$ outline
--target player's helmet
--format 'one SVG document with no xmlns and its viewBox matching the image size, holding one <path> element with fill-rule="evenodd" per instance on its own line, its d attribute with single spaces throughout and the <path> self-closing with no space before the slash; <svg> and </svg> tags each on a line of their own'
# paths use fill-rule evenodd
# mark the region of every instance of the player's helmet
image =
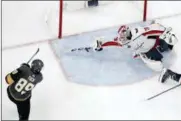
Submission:
<svg viewBox="0 0 181 121">
<path fill-rule="evenodd" d="M 33 62 L 31 64 L 31 70 L 35 73 L 40 73 L 40 72 L 44 66 L 44 62 L 43 64 L 42 60 L 38 59 L 37 59 L 33 60 Z"/>
<path fill-rule="evenodd" d="M 118 31 L 118 39 L 121 44 L 124 45 L 129 43 L 131 39 L 130 38 L 131 34 L 130 36 L 131 33 L 129 27 L 125 25 L 124 25 L 120 27 Z"/>
</svg>

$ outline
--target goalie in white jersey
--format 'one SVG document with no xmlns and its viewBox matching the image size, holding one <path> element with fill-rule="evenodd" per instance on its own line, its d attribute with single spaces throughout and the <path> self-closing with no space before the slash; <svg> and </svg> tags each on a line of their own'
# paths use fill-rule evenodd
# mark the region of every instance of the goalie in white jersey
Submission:
<svg viewBox="0 0 181 121">
<path fill-rule="evenodd" d="M 162 57 L 163 59 L 162 52 L 163 52 L 172 50 L 177 41 L 178 41 L 176 37 L 173 33 L 171 28 L 166 28 L 163 26 L 157 23 L 152 23 L 151 25 L 144 27 L 129 28 L 128 26 L 121 26 L 118 31 L 118 37 L 115 38 L 114 41 L 104 42 L 97 40 L 97 45 L 95 49 L 95 50 L 99 51 L 103 49 L 102 47 L 106 45 L 107 46 L 113 46 L 111 45 L 120 46 L 126 46 L 131 49 L 133 50 L 133 56 L 134 58 L 139 56 L 148 67 L 154 70 L 159 72 L 164 68 L 162 62 Z"/>
</svg>

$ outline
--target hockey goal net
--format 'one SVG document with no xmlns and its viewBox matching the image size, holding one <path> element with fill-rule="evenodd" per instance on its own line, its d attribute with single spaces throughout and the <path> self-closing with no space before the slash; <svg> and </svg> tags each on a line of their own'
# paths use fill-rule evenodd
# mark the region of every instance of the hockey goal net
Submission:
<svg viewBox="0 0 181 121">
<path fill-rule="evenodd" d="M 144 20 L 148 20 L 160 18 L 164 18 L 181 14 L 181 1 L 149 1 L 145 0 L 141 1 L 98 1 L 98 6 L 88 7 L 88 1 L 68 1 L 60 0 L 58 1 L 21 1 L 17 2 L 13 1 L 3 1 L 2 8 L 2 13 L 3 43 L 3 47 L 8 47 L 13 45 L 17 45 L 34 42 L 33 40 L 44 40 L 48 38 L 52 38 L 59 37 L 76 34 L 89 31 L 93 31 L 97 30 L 121 25 L 126 24 L 140 22 Z M 16 39 L 20 41 L 11 41 Z"/>
<path fill-rule="evenodd" d="M 75 34 L 76 33 L 80 33 L 86 31 L 90 31 L 96 29 L 104 28 L 118 25 L 136 22 L 146 21 L 147 20 L 158 19 L 160 18 L 173 16 L 181 13 L 181 1 L 149 1 L 145 0 L 141 1 L 98 1 L 98 6 L 90 7 L 88 7 L 88 1 L 68 1 L 60 0 L 59 3 L 59 20 L 57 21 L 59 26 L 57 29 L 58 29 L 58 37 L 61 38 L 63 34 L 64 35 L 69 35 L 69 33 Z M 85 29 L 82 28 L 84 27 Z"/>
</svg>

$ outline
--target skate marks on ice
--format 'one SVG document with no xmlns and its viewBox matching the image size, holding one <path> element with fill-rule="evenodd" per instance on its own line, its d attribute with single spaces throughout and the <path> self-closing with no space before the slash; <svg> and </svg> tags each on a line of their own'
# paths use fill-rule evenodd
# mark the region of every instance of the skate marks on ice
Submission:
<svg viewBox="0 0 181 121">
<path fill-rule="evenodd" d="M 132 52 L 128 49 L 124 47 L 120 48 L 116 47 L 110 47 L 106 48 L 102 51 L 98 52 L 90 51 L 92 52 L 81 51 L 73 52 L 69 51 L 74 48 L 85 47 L 92 45 L 95 41 L 94 41 L 96 37 L 104 36 L 105 40 L 110 40 L 114 38 L 116 34 L 118 27 L 114 27 L 109 29 L 91 32 L 67 37 L 63 38 L 60 40 L 52 41 L 51 44 L 52 48 L 53 46 L 54 51 L 58 57 L 61 64 L 67 76 L 68 80 L 75 83 L 91 85 L 113 85 L 126 84 L 130 84 L 144 80 L 151 77 L 156 74 L 156 73 L 149 69 L 139 58 L 135 59 L 132 58 Z"/>
</svg>

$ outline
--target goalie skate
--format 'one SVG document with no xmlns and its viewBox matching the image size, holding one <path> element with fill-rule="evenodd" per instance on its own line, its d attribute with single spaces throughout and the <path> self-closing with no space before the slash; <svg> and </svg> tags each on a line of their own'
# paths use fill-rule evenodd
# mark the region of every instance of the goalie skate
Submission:
<svg viewBox="0 0 181 121">
<path fill-rule="evenodd" d="M 102 41 L 97 40 L 96 42 L 96 46 L 95 50 L 98 51 L 102 51 L 103 50 L 102 45 Z"/>
<path fill-rule="evenodd" d="M 164 83 L 170 76 L 170 75 L 169 71 L 165 68 L 164 68 L 161 73 L 159 78 L 159 82 Z"/>
</svg>

